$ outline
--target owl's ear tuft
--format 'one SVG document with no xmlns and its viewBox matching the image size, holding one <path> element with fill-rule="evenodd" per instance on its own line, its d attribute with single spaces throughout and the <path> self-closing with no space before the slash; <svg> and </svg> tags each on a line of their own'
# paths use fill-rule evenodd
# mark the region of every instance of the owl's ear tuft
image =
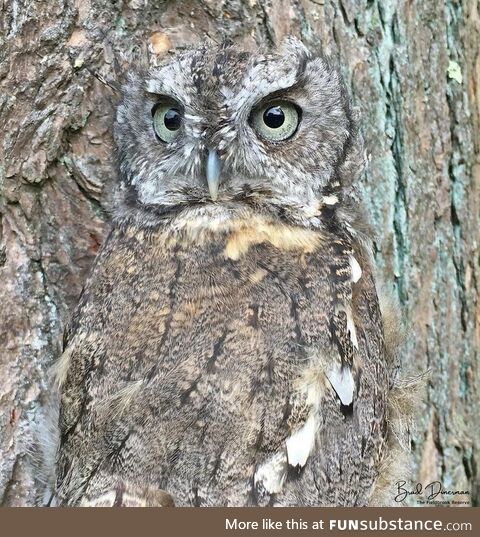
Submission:
<svg viewBox="0 0 480 537">
<path fill-rule="evenodd" d="M 135 97 L 142 89 L 144 82 L 144 76 L 138 71 L 133 69 L 125 73 L 119 90 L 120 100 L 117 104 L 115 117 L 114 130 L 114 137 L 119 130 L 119 129 L 123 124 L 128 123 L 129 115 L 129 110 L 135 105 L 136 101 Z"/>
<path fill-rule="evenodd" d="M 147 71 L 151 65 L 153 55 L 150 51 L 147 43 L 142 41 L 135 44 L 126 51 L 121 52 L 116 55 L 117 65 L 123 73 L 128 72 L 131 70 L 143 71 Z"/>
<path fill-rule="evenodd" d="M 138 69 L 133 69 L 128 72 L 125 78 L 123 86 L 123 92 L 128 93 L 134 91 L 136 92 L 145 85 L 145 78 L 148 70 L 142 71 Z"/>
<path fill-rule="evenodd" d="M 306 60 L 310 59 L 313 55 L 311 51 L 307 47 L 301 40 L 294 36 L 290 35 L 290 36 L 285 37 L 281 44 L 280 49 L 281 53 L 288 55 L 294 55 L 298 57 L 302 58 Z"/>
<path fill-rule="evenodd" d="M 105 64 L 111 66 L 108 73 L 108 77 L 102 73 L 104 80 L 99 80 L 102 82 L 107 81 L 107 85 L 118 91 L 128 83 L 132 72 L 142 73 L 148 71 L 152 64 L 152 56 L 154 56 L 149 49 L 147 44 L 140 41 L 127 50 L 117 51 L 112 41 L 106 39 L 104 47 Z"/>
</svg>

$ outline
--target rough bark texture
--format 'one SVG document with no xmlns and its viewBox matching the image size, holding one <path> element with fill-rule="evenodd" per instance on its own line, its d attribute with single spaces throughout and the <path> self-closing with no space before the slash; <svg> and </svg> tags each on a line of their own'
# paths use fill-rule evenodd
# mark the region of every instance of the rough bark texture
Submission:
<svg viewBox="0 0 480 537">
<path fill-rule="evenodd" d="M 372 163 L 365 179 L 365 196 L 377 236 L 375 243 L 379 273 L 401 301 L 410 326 L 404 366 L 414 372 L 432 369 L 412 453 L 418 479 L 425 483 L 438 479 L 448 488 L 471 490 L 473 503 L 479 501 L 478 469 L 480 446 L 478 356 L 480 328 L 478 225 L 480 204 L 480 15 L 477 0 L 283 0 L 277 1 L 243 0 L 163 1 L 141 0 L 3 0 L 0 4 L 0 490 L 0 505 L 31 505 L 40 489 L 27 452 L 33 422 L 42 419 L 42 411 L 55 398 L 46 372 L 59 353 L 63 326 L 80 292 L 84 278 L 107 229 L 109 196 L 115 183 L 112 141 L 110 131 L 114 94 L 101 80 L 114 78 L 114 65 L 146 46 L 162 55 L 169 47 L 184 47 L 206 39 L 231 38 L 241 43 L 277 43 L 290 32 L 337 55 L 362 116 L 367 149 Z"/>
</svg>

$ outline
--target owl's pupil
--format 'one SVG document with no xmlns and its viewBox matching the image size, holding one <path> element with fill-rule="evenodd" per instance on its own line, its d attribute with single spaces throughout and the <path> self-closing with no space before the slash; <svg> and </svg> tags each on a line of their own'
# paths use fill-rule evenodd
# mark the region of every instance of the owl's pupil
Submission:
<svg viewBox="0 0 480 537">
<path fill-rule="evenodd" d="M 169 108 L 171 109 L 167 110 L 164 116 L 164 123 L 165 127 L 169 130 L 174 131 L 179 130 L 181 122 L 181 118 L 180 114 L 178 110 L 174 108 Z"/>
<path fill-rule="evenodd" d="M 283 111 L 280 106 L 276 106 L 268 108 L 264 111 L 263 117 L 264 123 L 270 128 L 274 129 L 278 128 L 282 126 L 285 120 L 285 116 Z"/>
</svg>

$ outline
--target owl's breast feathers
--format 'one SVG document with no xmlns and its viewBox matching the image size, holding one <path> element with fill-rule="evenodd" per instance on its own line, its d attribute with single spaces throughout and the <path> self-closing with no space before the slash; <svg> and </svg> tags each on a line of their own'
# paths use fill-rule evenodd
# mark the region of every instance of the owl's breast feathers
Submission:
<svg viewBox="0 0 480 537">
<path fill-rule="evenodd" d="M 388 387 L 381 319 L 373 280 L 366 254 L 348 237 L 264 220 L 258 217 L 205 224 L 204 219 L 148 232 L 132 227 L 114 228 L 97 261 L 68 330 L 66 349 L 56 370 L 62 387 L 61 440 L 58 495 L 63 503 L 77 504 L 92 496 L 103 497 L 119 481 L 166 490 L 173 496 L 176 505 L 360 505 L 368 503 L 385 434 L 385 403 Z"/>
</svg>

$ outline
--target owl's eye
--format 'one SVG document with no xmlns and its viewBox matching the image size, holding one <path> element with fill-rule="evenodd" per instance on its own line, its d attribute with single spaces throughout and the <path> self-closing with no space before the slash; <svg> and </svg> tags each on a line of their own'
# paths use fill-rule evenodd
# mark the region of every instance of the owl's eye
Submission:
<svg viewBox="0 0 480 537">
<path fill-rule="evenodd" d="M 153 124 L 156 135 L 163 141 L 167 143 L 172 141 L 178 135 L 182 121 L 181 111 L 175 105 L 169 104 L 158 104 L 153 110 Z"/>
<path fill-rule="evenodd" d="M 299 109 L 294 104 L 287 101 L 279 101 L 277 102 L 271 102 L 253 111 L 251 118 L 253 126 L 259 135 L 263 138 L 270 141 L 277 142 L 285 140 L 291 137 L 296 132 L 300 119 Z"/>
</svg>

